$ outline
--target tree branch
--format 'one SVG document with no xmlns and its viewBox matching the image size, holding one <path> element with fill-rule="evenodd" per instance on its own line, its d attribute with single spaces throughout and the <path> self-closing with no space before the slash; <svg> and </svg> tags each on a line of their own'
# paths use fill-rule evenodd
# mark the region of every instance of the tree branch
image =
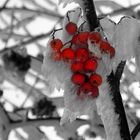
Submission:
<svg viewBox="0 0 140 140">
<path fill-rule="evenodd" d="M 20 121 L 12 122 L 10 125 L 10 129 L 15 129 L 20 127 L 35 126 L 35 127 L 38 126 L 45 126 L 43 125 L 48 126 L 54 126 L 61 127 L 60 124 L 60 118 L 58 117 L 53 117 L 55 118 L 50 118 L 34 119 L 29 119 L 24 121 Z M 78 119 L 76 121 L 70 124 L 68 124 L 68 127 L 76 127 L 75 130 L 80 126 L 85 124 L 89 124 L 90 123 L 86 120 Z M 67 124 L 66 125 L 67 127 Z"/>
<path fill-rule="evenodd" d="M 111 98 L 108 97 L 110 101 L 110 104 L 114 103 L 114 109 L 112 105 L 113 110 L 109 113 L 117 113 L 114 115 L 119 115 L 119 120 L 112 118 L 113 121 L 119 121 L 118 128 L 120 129 L 118 135 L 120 134 L 120 139 L 127 140 L 131 140 L 130 134 L 126 117 L 125 113 L 121 96 L 119 88 L 120 84 L 120 80 L 122 75 L 125 64 L 125 61 L 122 61 L 118 66 L 116 71 L 115 76 L 113 72 L 107 77 L 107 82 L 109 83 L 110 87 L 110 96 Z M 84 5 L 85 5 L 83 9 L 85 13 L 86 17 L 86 18 L 88 21 L 90 29 L 90 31 L 92 31 L 99 26 L 99 23 L 97 18 L 95 9 L 94 4 L 92 0 L 87 0 L 85 3 L 85 0 L 83 0 Z M 111 134 L 111 132 L 108 133 L 108 131 L 112 131 L 113 133 L 113 127 L 112 130 L 107 130 L 105 131 L 109 134 Z M 103 100 L 98 99 L 97 103 L 98 102 L 100 102 L 99 106 L 101 103 L 102 105 L 101 101 Z M 105 117 L 101 116 L 103 120 L 103 122 L 107 120 L 105 120 Z M 98 98 L 103 98 L 107 99 L 103 96 L 102 96 Z M 108 136 L 108 137 L 112 138 L 116 136 Z M 115 125 L 114 124 L 111 120 L 111 125 Z M 104 115 L 108 115 L 106 114 L 101 114 Z M 108 124 L 103 124 L 106 125 L 110 125 Z M 104 127 L 108 128 L 107 126 Z M 116 129 L 115 132 L 117 129 L 116 127 Z M 106 105 L 105 107 L 107 107 Z M 106 111 L 105 113 L 107 113 Z M 119 139 L 119 136 L 118 137 Z"/>
<path fill-rule="evenodd" d="M 120 80 L 122 76 L 123 72 L 126 62 L 127 61 L 121 61 L 117 67 L 117 69 L 115 73 L 115 78 L 116 76 L 117 81 L 121 81 Z"/>
<path fill-rule="evenodd" d="M 94 4 L 93 0 L 82 0 L 83 2 L 81 6 L 82 6 L 84 13 L 85 16 L 89 26 L 90 31 L 94 31 L 95 28 L 99 27 L 99 23 L 97 17 Z"/>
<path fill-rule="evenodd" d="M 122 99 L 121 96 L 119 87 L 120 85 L 120 80 L 116 77 L 115 76 L 113 72 L 107 77 L 107 80 L 110 86 L 110 92 L 111 90 L 110 95 L 112 96 L 112 100 L 115 106 L 114 108 L 115 110 L 116 115 L 119 115 L 119 124 L 118 124 L 120 128 L 120 134 L 122 139 L 125 140 L 131 140 L 129 129 L 127 121 L 125 112 Z M 121 72 L 120 75 L 118 73 L 115 75 L 118 75 L 119 77 L 120 78 L 122 74 Z M 118 66 L 117 71 L 119 67 L 120 66 Z M 123 70 L 122 71 L 123 73 Z"/>
</svg>

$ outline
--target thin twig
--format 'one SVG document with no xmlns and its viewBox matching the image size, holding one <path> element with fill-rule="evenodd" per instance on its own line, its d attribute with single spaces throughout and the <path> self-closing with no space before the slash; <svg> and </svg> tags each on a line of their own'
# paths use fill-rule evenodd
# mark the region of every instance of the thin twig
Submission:
<svg viewBox="0 0 140 140">
<path fill-rule="evenodd" d="M 1 12 L 5 7 L 6 7 L 10 0 L 6 0 L 3 5 L 0 9 Z"/>
<path fill-rule="evenodd" d="M 22 13 L 33 14 L 39 14 L 43 16 L 50 16 L 56 18 L 63 18 L 63 15 L 60 14 L 59 11 L 53 12 L 55 11 L 50 11 L 46 9 L 47 10 L 35 10 L 24 7 L 19 7 L 21 8 L 16 7 L 12 8 L 14 7 L 3 7 L 5 8 L 1 9 L 1 11 L 6 12 L 10 12 L 10 14 L 13 9 L 14 9 L 15 12 L 21 13 L 24 12 Z"/>
<path fill-rule="evenodd" d="M 42 118 L 38 119 L 40 118 L 36 119 L 28 119 L 24 121 L 20 120 L 21 121 L 14 121 L 11 123 L 10 124 L 10 129 L 14 129 L 19 127 L 36 126 L 43 126 L 41 125 L 45 126 L 43 125 L 48 126 L 56 126 L 61 127 L 60 124 L 60 117 L 51 117 L 49 118 Z M 69 128 L 70 127 L 74 126 L 75 128 L 74 124 L 77 126 L 77 128 L 82 125 L 87 124 L 91 123 L 90 122 L 86 120 L 78 119 L 73 123 L 69 124 Z"/>
<path fill-rule="evenodd" d="M 137 135 L 140 131 L 140 121 L 135 127 L 131 133 L 131 136 L 133 140 L 135 139 Z"/>
<path fill-rule="evenodd" d="M 41 34 L 33 37 L 25 41 L 21 41 L 21 42 L 17 44 L 12 46 L 8 46 L 7 48 L 2 50 L 1 52 L 0 50 L 0 54 L 13 50 L 19 47 L 33 43 L 34 43 L 34 41 L 40 40 L 45 38 L 49 36 L 52 31 L 49 32 L 45 34 Z"/>
</svg>

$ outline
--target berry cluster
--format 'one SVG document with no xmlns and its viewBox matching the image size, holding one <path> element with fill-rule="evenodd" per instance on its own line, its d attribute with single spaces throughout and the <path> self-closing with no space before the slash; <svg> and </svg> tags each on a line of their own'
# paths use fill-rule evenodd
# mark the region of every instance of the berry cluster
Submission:
<svg viewBox="0 0 140 140">
<path fill-rule="evenodd" d="M 107 53 L 110 57 L 110 58 L 114 57 L 115 53 L 115 49 L 101 36 L 100 32 L 95 31 L 93 32 L 85 31 L 79 32 L 76 24 L 72 22 L 70 22 L 65 26 L 65 30 L 66 30 L 68 34 L 72 36 L 72 38 L 70 41 L 70 45 L 66 47 L 66 46 L 59 38 L 55 39 L 55 38 L 50 42 L 50 46 L 52 50 L 52 56 L 53 60 L 58 61 L 62 60 L 66 62 L 70 65 L 70 68 L 73 73 L 71 79 L 74 84 L 78 86 L 77 96 L 78 95 L 79 96 L 83 95 L 87 95 L 94 98 L 98 96 L 99 94 L 98 88 L 102 83 L 102 78 L 99 74 L 95 73 L 98 66 L 98 61 L 99 63 L 100 59 L 95 53 L 90 51 L 88 47 L 88 41 L 90 41 L 95 47 L 99 47 L 100 53 L 102 54 Z"/>
</svg>

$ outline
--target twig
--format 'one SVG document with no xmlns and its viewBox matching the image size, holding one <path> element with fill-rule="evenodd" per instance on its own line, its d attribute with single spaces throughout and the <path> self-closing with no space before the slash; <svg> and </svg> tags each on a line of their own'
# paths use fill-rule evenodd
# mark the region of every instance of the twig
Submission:
<svg viewBox="0 0 140 140">
<path fill-rule="evenodd" d="M 0 9 L 1 12 L 6 6 L 9 2 L 11 0 L 6 0 L 3 5 Z"/>
<path fill-rule="evenodd" d="M 14 8 L 15 13 L 18 12 L 18 13 L 22 13 L 23 11 L 23 13 L 32 14 L 39 14 L 43 16 L 50 16 L 56 18 L 63 18 L 63 15 L 59 14 L 58 10 L 57 12 L 46 10 L 48 9 L 44 10 L 35 10 L 24 7 L 19 7 L 21 8 L 16 7 L 12 8 L 13 7 L 5 7 L 1 9 L 1 11 L 6 12 L 10 12 L 11 14 L 11 12 Z"/>
<path fill-rule="evenodd" d="M 131 133 L 131 136 L 133 140 L 134 140 L 138 133 L 139 133 L 140 129 L 140 121 L 135 127 Z"/>
<path fill-rule="evenodd" d="M 14 17 L 14 10 L 13 8 L 11 19 L 11 23 L 9 33 L 7 39 L 6 39 L 4 48 L 6 49 L 8 43 L 10 39 L 13 34 L 13 29 Z"/>
<path fill-rule="evenodd" d="M 59 126 L 60 128 L 60 118 L 58 117 L 52 117 L 54 118 L 50 117 L 52 118 L 48 118 L 34 119 L 29 119 L 25 121 L 15 121 L 10 124 L 10 128 L 13 129 L 20 127 L 29 126 L 40 126 L 44 125 L 49 126 Z M 90 124 L 89 123 L 87 120 L 77 119 L 76 122 L 75 121 L 73 125 L 73 123 L 69 124 L 69 126 L 73 126 L 75 124 L 76 126 L 77 124 L 77 128 L 82 125 L 86 124 Z"/>
<path fill-rule="evenodd" d="M 41 34 L 31 38 L 25 41 L 21 41 L 21 42 L 15 45 L 11 46 L 7 46 L 7 48 L 2 50 L 1 52 L 0 50 L 0 54 L 7 52 L 11 50 L 13 50 L 19 47 L 33 43 L 34 43 L 34 41 L 40 40 L 45 38 L 51 34 L 49 33 L 53 32 L 51 31 L 45 34 Z"/>
<path fill-rule="evenodd" d="M 9 116 L 8 115 L 8 114 L 5 110 L 3 106 L 0 104 L 0 119 L 5 125 L 9 125 L 8 124 L 11 120 Z"/>
<path fill-rule="evenodd" d="M 13 28 L 18 28 L 24 26 L 29 23 L 36 18 L 37 15 L 33 15 L 28 17 L 27 17 L 19 21 L 15 24 L 14 23 Z M 7 26 L 1 31 L 6 31 L 10 29 L 12 27 L 8 25 L 9 26 Z M 39 16 L 39 15 L 38 14 L 38 16 Z"/>
</svg>

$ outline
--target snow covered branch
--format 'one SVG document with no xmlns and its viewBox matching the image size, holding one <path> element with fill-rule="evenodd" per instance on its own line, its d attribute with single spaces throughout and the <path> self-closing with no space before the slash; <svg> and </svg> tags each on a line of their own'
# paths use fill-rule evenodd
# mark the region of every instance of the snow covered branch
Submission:
<svg viewBox="0 0 140 140">
<path fill-rule="evenodd" d="M 122 61 L 118 66 L 115 74 L 115 76 L 113 72 L 108 76 L 107 81 L 109 85 L 110 86 L 105 86 L 103 89 L 101 84 L 101 89 L 104 90 L 102 89 L 106 90 L 101 92 L 105 92 L 107 89 L 105 88 L 111 88 L 107 90 L 110 92 L 110 95 L 101 95 L 97 98 L 97 109 L 99 112 L 101 116 L 102 121 L 103 121 L 107 136 L 107 140 L 117 140 L 121 139 L 126 140 L 131 140 L 129 130 L 125 113 L 119 88 L 120 84 L 120 80 L 122 75 L 125 64 L 125 61 Z M 86 5 L 85 3 L 85 8 L 83 8 L 84 11 L 89 24 L 90 28 L 91 31 L 98 27 L 99 26 L 98 21 L 96 14 L 95 7 L 90 5 L 94 5 L 94 3 L 92 1 L 88 0 L 87 3 Z M 101 104 L 105 103 L 103 101 L 103 97 L 106 102 L 105 104 L 109 104 L 106 106 Z M 93 24 L 91 19 L 94 19 L 94 24 Z M 109 94 L 107 93 L 99 93 L 102 94 Z M 115 125 L 114 124 L 118 125 L 118 129 Z M 116 127 L 114 128 L 108 128 L 110 127 Z M 85 2 L 84 0 L 82 1 Z M 100 107 L 103 106 L 105 107 Z M 108 96 L 108 98 L 106 97 Z M 108 113 L 107 111 L 108 109 Z M 88 13 L 90 14 L 87 14 Z"/>
<path fill-rule="evenodd" d="M 82 0 L 82 4 L 81 5 L 83 9 L 84 13 L 84 14 L 89 25 L 90 32 L 91 31 L 92 31 L 99 26 L 99 25 L 96 13 L 94 4 L 93 0 Z"/>
</svg>

